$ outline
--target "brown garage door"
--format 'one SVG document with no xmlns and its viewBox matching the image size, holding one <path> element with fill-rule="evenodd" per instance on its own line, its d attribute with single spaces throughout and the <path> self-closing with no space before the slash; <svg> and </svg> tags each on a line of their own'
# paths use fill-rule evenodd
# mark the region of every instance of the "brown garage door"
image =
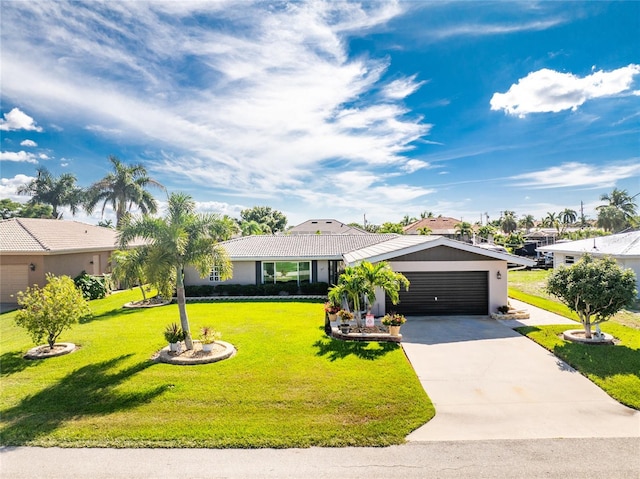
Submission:
<svg viewBox="0 0 640 479">
<path fill-rule="evenodd" d="M 24 264 L 25 265 L 0 265 L 0 302 L 13 303 L 17 302 L 16 292 L 23 291 L 28 287 L 28 265 Z"/>
<path fill-rule="evenodd" d="M 403 273 L 411 282 L 409 291 L 400 290 L 400 302 L 393 306 L 387 297 L 386 310 L 398 312 L 407 315 L 488 315 L 488 271 L 465 271 L 463 272 L 413 272 Z"/>
</svg>

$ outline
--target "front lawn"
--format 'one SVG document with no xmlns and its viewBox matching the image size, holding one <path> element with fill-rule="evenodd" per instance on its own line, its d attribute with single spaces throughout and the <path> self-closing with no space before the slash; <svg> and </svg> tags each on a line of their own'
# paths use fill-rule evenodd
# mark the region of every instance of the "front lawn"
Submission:
<svg viewBox="0 0 640 479">
<path fill-rule="evenodd" d="M 187 307 L 194 336 L 202 325 L 211 325 L 239 350 L 236 357 L 219 363 L 195 366 L 174 366 L 150 361 L 153 354 L 165 345 L 162 332 L 166 324 L 179 320 L 176 304 L 145 310 L 121 310 L 121 304 L 140 297 L 139 291 L 129 291 L 90 303 L 95 317 L 62 334 L 60 340 L 78 344 L 81 348 L 72 354 L 44 360 L 25 360 L 21 357 L 32 345 L 25 331 L 14 325 L 15 312 L 0 315 L 0 340 L 2 395 L 0 399 L 0 441 L 2 445 L 97 447 L 241 447 L 380 446 L 402 443 L 407 434 L 433 417 L 435 411 L 399 345 L 387 343 L 347 343 L 327 338 L 323 331 L 324 320 L 322 304 L 299 302 L 234 302 L 190 303 Z"/>
<path fill-rule="evenodd" d="M 562 332 L 571 328 L 566 325 L 527 327 L 517 328 L 516 330 L 543 346 L 591 380 L 616 400 L 635 409 L 640 409 L 640 313 L 633 311 L 621 311 L 610 320 L 601 324 L 602 331 L 610 334 L 619 340 L 619 344 L 613 346 L 599 345 L 586 345 L 569 342 L 561 338 Z M 509 296 L 577 321 L 577 314 L 544 291 L 546 280 L 551 271 L 509 271 Z M 577 323 L 574 329 L 580 329 L 581 325 Z"/>
</svg>

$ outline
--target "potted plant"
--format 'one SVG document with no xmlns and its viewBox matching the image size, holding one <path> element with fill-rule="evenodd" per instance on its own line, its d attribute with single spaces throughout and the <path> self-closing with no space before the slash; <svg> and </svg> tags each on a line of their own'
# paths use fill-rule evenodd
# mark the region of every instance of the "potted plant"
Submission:
<svg viewBox="0 0 640 479">
<path fill-rule="evenodd" d="M 340 306 L 331 301 L 328 301 L 324 303 L 324 307 L 325 311 L 328 315 L 330 321 L 336 321 L 337 319 L 337 313 L 341 310 Z"/>
<path fill-rule="evenodd" d="M 200 331 L 200 338 L 202 346 L 202 350 L 205 352 L 212 352 L 215 341 L 221 337 L 221 334 L 209 326 L 203 326 Z"/>
<path fill-rule="evenodd" d="M 399 336 L 400 326 L 406 322 L 406 316 L 396 313 L 389 313 L 384 316 L 382 320 L 382 324 L 388 327 L 391 336 Z"/>
<path fill-rule="evenodd" d="M 168 341 L 169 345 L 170 351 L 180 353 L 181 351 L 181 343 L 185 338 L 185 332 L 174 322 L 166 327 L 164 333 L 164 338 Z"/>
<path fill-rule="evenodd" d="M 338 311 L 337 315 L 340 319 L 341 323 L 339 326 L 343 334 L 347 334 L 350 330 L 350 321 L 354 319 L 354 314 L 347 310 L 343 310 Z"/>
</svg>

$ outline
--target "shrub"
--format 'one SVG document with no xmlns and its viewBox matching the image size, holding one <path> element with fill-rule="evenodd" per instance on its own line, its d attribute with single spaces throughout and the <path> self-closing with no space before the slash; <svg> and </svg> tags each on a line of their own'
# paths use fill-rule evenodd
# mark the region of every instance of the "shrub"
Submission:
<svg viewBox="0 0 640 479">
<path fill-rule="evenodd" d="M 84 271 L 74 278 L 75 286 L 80 289 L 85 299 L 89 300 L 100 299 L 104 298 L 110 291 L 111 285 L 110 277 L 106 275 L 102 277 L 89 275 Z"/>
<path fill-rule="evenodd" d="M 499 313 L 506 314 L 509 312 L 510 308 L 508 305 L 505 305 L 498 307 L 497 310 Z"/>
<path fill-rule="evenodd" d="M 167 342 L 172 343 L 177 343 L 184 340 L 186 336 L 185 332 L 181 328 L 177 323 L 171 323 L 165 328 L 164 333 L 164 337 Z"/>
<path fill-rule="evenodd" d="M 82 293 L 75 285 L 73 280 L 67 276 L 57 277 L 51 274 L 47 274 L 47 283 L 42 289 L 37 286 L 29 288 L 24 292 L 18 292 L 18 303 L 22 308 L 16 314 L 15 320 L 17 325 L 26 329 L 37 346 L 45 336 L 50 347 L 53 348 L 57 339 L 65 329 L 68 329 L 81 318 L 89 316 L 91 312 L 89 306 Z"/>
</svg>

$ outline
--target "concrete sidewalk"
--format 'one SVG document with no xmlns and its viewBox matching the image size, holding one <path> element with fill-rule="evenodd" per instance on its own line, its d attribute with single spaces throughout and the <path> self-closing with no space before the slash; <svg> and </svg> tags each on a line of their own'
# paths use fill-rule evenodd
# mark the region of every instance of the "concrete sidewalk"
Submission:
<svg viewBox="0 0 640 479">
<path fill-rule="evenodd" d="M 528 320 L 497 321 L 483 317 L 411 317 L 403 327 L 403 347 L 421 382 L 436 407 L 435 418 L 409 435 L 407 440 L 418 441 L 505 439 L 640 437 L 640 413 L 616 402 L 597 386 L 552 354 L 511 329 L 523 325 L 550 324 L 580 324 L 531 306 L 511 300 L 518 309 L 528 309 L 532 318 Z"/>
</svg>

